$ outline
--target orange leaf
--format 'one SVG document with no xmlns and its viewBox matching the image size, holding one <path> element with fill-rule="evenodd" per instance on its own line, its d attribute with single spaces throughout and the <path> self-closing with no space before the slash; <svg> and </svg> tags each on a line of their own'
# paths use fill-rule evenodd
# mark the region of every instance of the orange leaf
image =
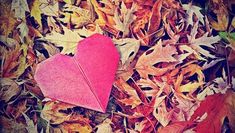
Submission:
<svg viewBox="0 0 235 133">
<path fill-rule="evenodd" d="M 129 85 L 122 79 L 118 79 L 117 81 L 116 79 L 115 86 L 122 91 L 123 91 L 127 93 L 129 97 L 127 98 L 126 98 L 119 100 L 119 101 L 128 106 L 129 105 L 131 105 L 132 108 L 134 108 L 142 103 L 142 102 L 137 93 L 136 90 Z"/>
<path fill-rule="evenodd" d="M 162 5 L 162 0 L 158 0 L 158 2 L 157 0 L 153 6 L 152 13 L 150 21 L 150 25 L 148 33 L 151 35 L 153 33 L 159 28 L 161 20 L 160 17 L 161 19 L 161 11 L 160 13 Z"/>
</svg>

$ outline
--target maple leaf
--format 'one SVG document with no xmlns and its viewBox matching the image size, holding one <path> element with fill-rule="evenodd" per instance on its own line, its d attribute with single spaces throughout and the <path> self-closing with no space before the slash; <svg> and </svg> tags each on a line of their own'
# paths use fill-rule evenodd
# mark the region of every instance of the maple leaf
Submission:
<svg viewBox="0 0 235 133">
<path fill-rule="evenodd" d="M 192 5 L 192 3 L 188 3 L 190 4 L 183 4 L 182 6 L 185 11 L 186 9 L 187 16 L 188 14 L 187 19 L 187 24 L 189 25 L 193 25 L 193 14 L 196 13 L 194 14 L 198 17 L 199 21 L 203 23 L 204 24 L 203 16 L 200 11 L 202 9 L 200 7 Z"/>
<path fill-rule="evenodd" d="M 140 41 L 132 38 L 126 38 L 124 39 L 118 39 L 120 40 L 113 39 L 113 42 L 118 45 L 115 46 L 118 48 L 118 49 L 121 55 L 121 60 L 123 66 L 126 62 L 130 63 L 133 60 L 137 53 L 139 49 L 140 45 Z"/>
<path fill-rule="evenodd" d="M 128 98 L 120 99 L 119 101 L 126 105 L 126 106 L 130 106 L 130 104 L 132 108 L 134 108 L 142 103 L 142 102 L 139 97 L 135 89 L 133 88 L 129 85 L 122 79 L 121 78 L 117 80 L 116 80 L 114 84 L 114 86 L 122 91 L 126 92 L 129 96 Z"/>
<path fill-rule="evenodd" d="M 128 35 L 130 31 L 129 28 L 130 24 L 134 21 L 135 17 L 135 15 L 133 14 L 136 10 L 136 6 L 134 3 L 131 8 L 132 9 L 127 9 L 124 3 L 123 1 L 121 4 L 121 17 L 122 17 L 121 19 L 119 13 L 118 15 L 118 11 L 117 8 L 114 14 L 114 21 L 116 24 L 114 27 L 118 29 L 118 30 L 123 32 L 123 36 L 127 36 Z"/>
<path fill-rule="evenodd" d="M 22 19 L 25 18 L 25 13 L 26 11 L 29 12 L 29 8 L 26 0 L 13 0 L 11 6 L 11 10 L 13 10 L 15 14 L 15 17 L 18 18 Z"/>
<path fill-rule="evenodd" d="M 210 48 L 213 48 L 214 50 L 214 46 L 212 44 L 217 42 L 220 41 L 221 38 L 218 35 L 213 37 L 214 36 L 208 37 L 209 32 L 206 32 L 202 37 L 196 38 L 196 36 L 198 28 L 198 20 L 193 27 L 193 28 L 190 35 L 187 35 L 187 37 L 191 47 L 198 52 L 207 57 L 209 57 L 214 58 L 215 56 L 211 54 L 210 53 L 210 52 L 202 48 L 201 46 L 206 46 Z"/>
<path fill-rule="evenodd" d="M 197 124 L 197 126 L 193 129 L 197 132 L 208 132 L 208 128 L 210 131 L 210 132 L 219 133 L 222 131 L 222 126 L 225 119 L 227 117 L 229 121 L 229 125 L 233 132 L 235 128 L 235 116 L 234 112 L 235 104 L 235 94 L 232 90 L 228 90 L 225 95 L 220 93 L 216 94 L 206 97 L 206 99 L 200 103 L 200 107 L 195 111 L 190 120 L 192 121 L 197 119 L 199 116 L 199 118 L 203 116 L 205 114 L 207 114 L 206 118 Z"/>
<path fill-rule="evenodd" d="M 167 69 L 161 68 L 161 70 L 156 70 L 158 69 L 153 66 L 154 65 L 158 63 L 165 62 L 171 63 L 169 62 L 174 62 L 178 61 L 172 56 L 175 54 L 177 54 L 176 48 L 173 46 L 168 45 L 164 47 L 162 46 L 162 42 L 160 39 L 156 45 L 152 47 L 140 56 L 137 62 L 135 67 L 138 72 L 139 72 L 141 77 L 143 77 L 147 78 L 149 74 L 150 75 L 154 75 L 159 72 L 164 72 L 170 68 L 172 68 L 172 66 L 169 66 Z"/>
</svg>

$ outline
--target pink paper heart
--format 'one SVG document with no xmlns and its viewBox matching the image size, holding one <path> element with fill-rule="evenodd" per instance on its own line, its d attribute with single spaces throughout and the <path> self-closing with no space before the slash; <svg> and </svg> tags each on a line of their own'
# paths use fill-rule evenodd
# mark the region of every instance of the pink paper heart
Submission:
<svg viewBox="0 0 235 133">
<path fill-rule="evenodd" d="M 99 34 L 95 34 L 79 42 L 76 53 L 73 57 L 65 56 L 67 55 L 57 54 L 38 64 L 34 77 L 36 81 L 41 89 L 45 97 L 46 97 L 72 104 L 91 109 L 98 111 L 105 112 L 115 75 L 116 70 L 118 65 L 119 57 L 118 52 L 113 43 L 111 39 L 105 36 Z"/>
</svg>

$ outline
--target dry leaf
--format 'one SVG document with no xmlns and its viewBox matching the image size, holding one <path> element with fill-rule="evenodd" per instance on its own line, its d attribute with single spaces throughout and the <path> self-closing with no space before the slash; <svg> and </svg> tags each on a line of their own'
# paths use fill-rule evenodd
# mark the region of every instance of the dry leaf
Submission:
<svg viewBox="0 0 235 133">
<path fill-rule="evenodd" d="M 198 27 L 198 22 L 196 22 L 195 25 L 194 25 L 190 35 L 187 35 L 187 37 L 189 41 L 191 47 L 198 52 L 203 55 L 207 57 L 209 57 L 214 58 L 215 56 L 211 54 L 210 53 L 210 52 L 202 48 L 201 46 L 206 46 L 210 48 L 213 48 L 214 50 L 214 46 L 212 44 L 217 42 L 221 39 L 218 35 L 213 37 L 214 36 L 208 37 L 208 34 L 210 33 L 206 32 L 202 37 L 196 38 Z"/>
<path fill-rule="evenodd" d="M 135 67 L 136 69 L 139 73 L 141 77 L 147 78 L 149 74 L 150 75 L 155 75 L 155 72 L 158 72 L 153 69 L 157 69 L 152 65 L 158 64 L 156 63 L 166 62 L 171 63 L 169 62 L 174 62 L 178 61 L 171 55 L 177 54 L 177 52 L 174 46 L 172 46 L 168 45 L 164 47 L 162 46 L 162 42 L 160 39 L 156 45 L 152 47 L 140 56 L 137 62 Z M 162 71 L 165 72 L 166 70 L 165 71 L 162 67 Z M 167 71 L 169 69 L 168 67 Z"/>
<path fill-rule="evenodd" d="M 17 96 L 20 92 L 21 91 L 17 83 L 14 81 L 8 78 L 1 78 L 0 80 L 1 88 L 0 95 L 1 99 L 0 101 L 2 101 L 2 100 L 6 102 L 10 102 L 9 101 L 12 97 Z"/>
<path fill-rule="evenodd" d="M 193 14 L 195 14 L 198 18 L 201 23 L 204 24 L 203 16 L 200 11 L 202 9 L 200 7 L 192 5 L 192 3 L 188 3 L 190 4 L 184 4 L 182 5 L 184 10 L 186 10 L 186 12 L 188 16 L 187 15 L 187 19 L 186 22 L 187 20 L 187 25 L 193 25 Z"/>
<path fill-rule="evenodd" d="M 196 110 L 191 118 L 191 120 L 195 120 L 201 117 L 206 113 L 207 115 L 207 117 L 203 120 L 197 124 L 197 125 L 194 129 L 194 131 L 199 132 L 207 132 L 209 128 L 211 132 L 220 133 L 222 130 L 222 126 L 225 119 L 227 117 L 229 121 L 229 125 L 231 130 L 234 131 L 235 127 L 235 114 L 234 116 L 235 93 L 232 91 L 227 91 L 226 94 L 216 94 L 209 96 L 202 102 L 201 101 L 200 107 Z"/>
<path fill-rule="evenodd" d="M 118 10 L 115 11 L 114 16 L 114 21 L 116 25 L 114 27 L 118 29 L 118 30 L 123 32 L 123 36 L 125 37 L 126 35 L 127 37 L 130 31 L 129 28 L 130 28 L 130 24 L 135 20 L 135 15 L 133 14 L 136 10 L 136 6 L 134 3 L 131 8 L 132 9 L 127 9 L 123 1 L 121 4 L 121 13 L 119 16 L 118 11 Z"/>
<path fill-rule="evenodd" d="M 118 39 L 120 40 L 113 39 L 113 41 L 116 45 L 117 49 L 118 47 L 119 52 L 120 52 L 122 65 L 126 64 L 124 63 L 129 63 L 133 60 L 137 53 L 139 49 L 140 45 L 140 41 L 132 38 L 126 38 L 122 39 Z"/>
<path fill-rule="evenodd" d="M 133 88 L 129 85 L 122 79 L 118 79 L 114 84 L 114 86 L 115 86 L 122 91 L 123 91 L 127 93 L 129 97 L 128 98 L 120 99 L 119 101 L 121 102 L 127 106 L 132 106 L 130 107 L 134 108 L 142 103 L 142 102 L 139 97 L 135 89 Z"/>
<path fill-rule="evenodd" d="M 11 10 L 13 10 L 15 14 L 15 17 L 18 18 L 22 19 L 26 17 L 25 16 L 26 11 L 29 12 L 29 8 L 26 0 L 12 0 L 11 6 Z"/>
<path fill-rule="evenodd" d="M 112 133 L 113 132 L 112 129 L 111 125 L 113 124 L 111 120 L 108 118 L 106 118 L 103 122 L 96 126 L 97 130 L 96 133 Z"/>
</svg>

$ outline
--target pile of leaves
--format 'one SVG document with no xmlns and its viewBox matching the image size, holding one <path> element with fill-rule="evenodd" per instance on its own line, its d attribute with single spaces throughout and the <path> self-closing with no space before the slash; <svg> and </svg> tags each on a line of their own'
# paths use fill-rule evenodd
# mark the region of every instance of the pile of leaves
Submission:
<svg viewBox="0 0 235 133">
<path fill-rule="evenodd" d="M 0 131 L 5 133 L 12 132 L 77 132 L 81 133 L 94 132 L 102 133 L 121 132 L 142 133 L 153 132 L 200 132 L 235 132 L 235 44 L 235 21 L 234 0 L 211 0 L 203 2 L 181 0 L 97 0 L 1 0 L 0 7 L 0 54 L 1 68 L 0 115 Z M 34 75 L 37 64 L 58 53 L 73 56 L 78 41 L 79 41 L 95 33 L 99 33 L 111 37 L 121 56 L 118 69 L 106 113 L 102 113 L 45 98 L 34 79 Z"/>
</svg>

